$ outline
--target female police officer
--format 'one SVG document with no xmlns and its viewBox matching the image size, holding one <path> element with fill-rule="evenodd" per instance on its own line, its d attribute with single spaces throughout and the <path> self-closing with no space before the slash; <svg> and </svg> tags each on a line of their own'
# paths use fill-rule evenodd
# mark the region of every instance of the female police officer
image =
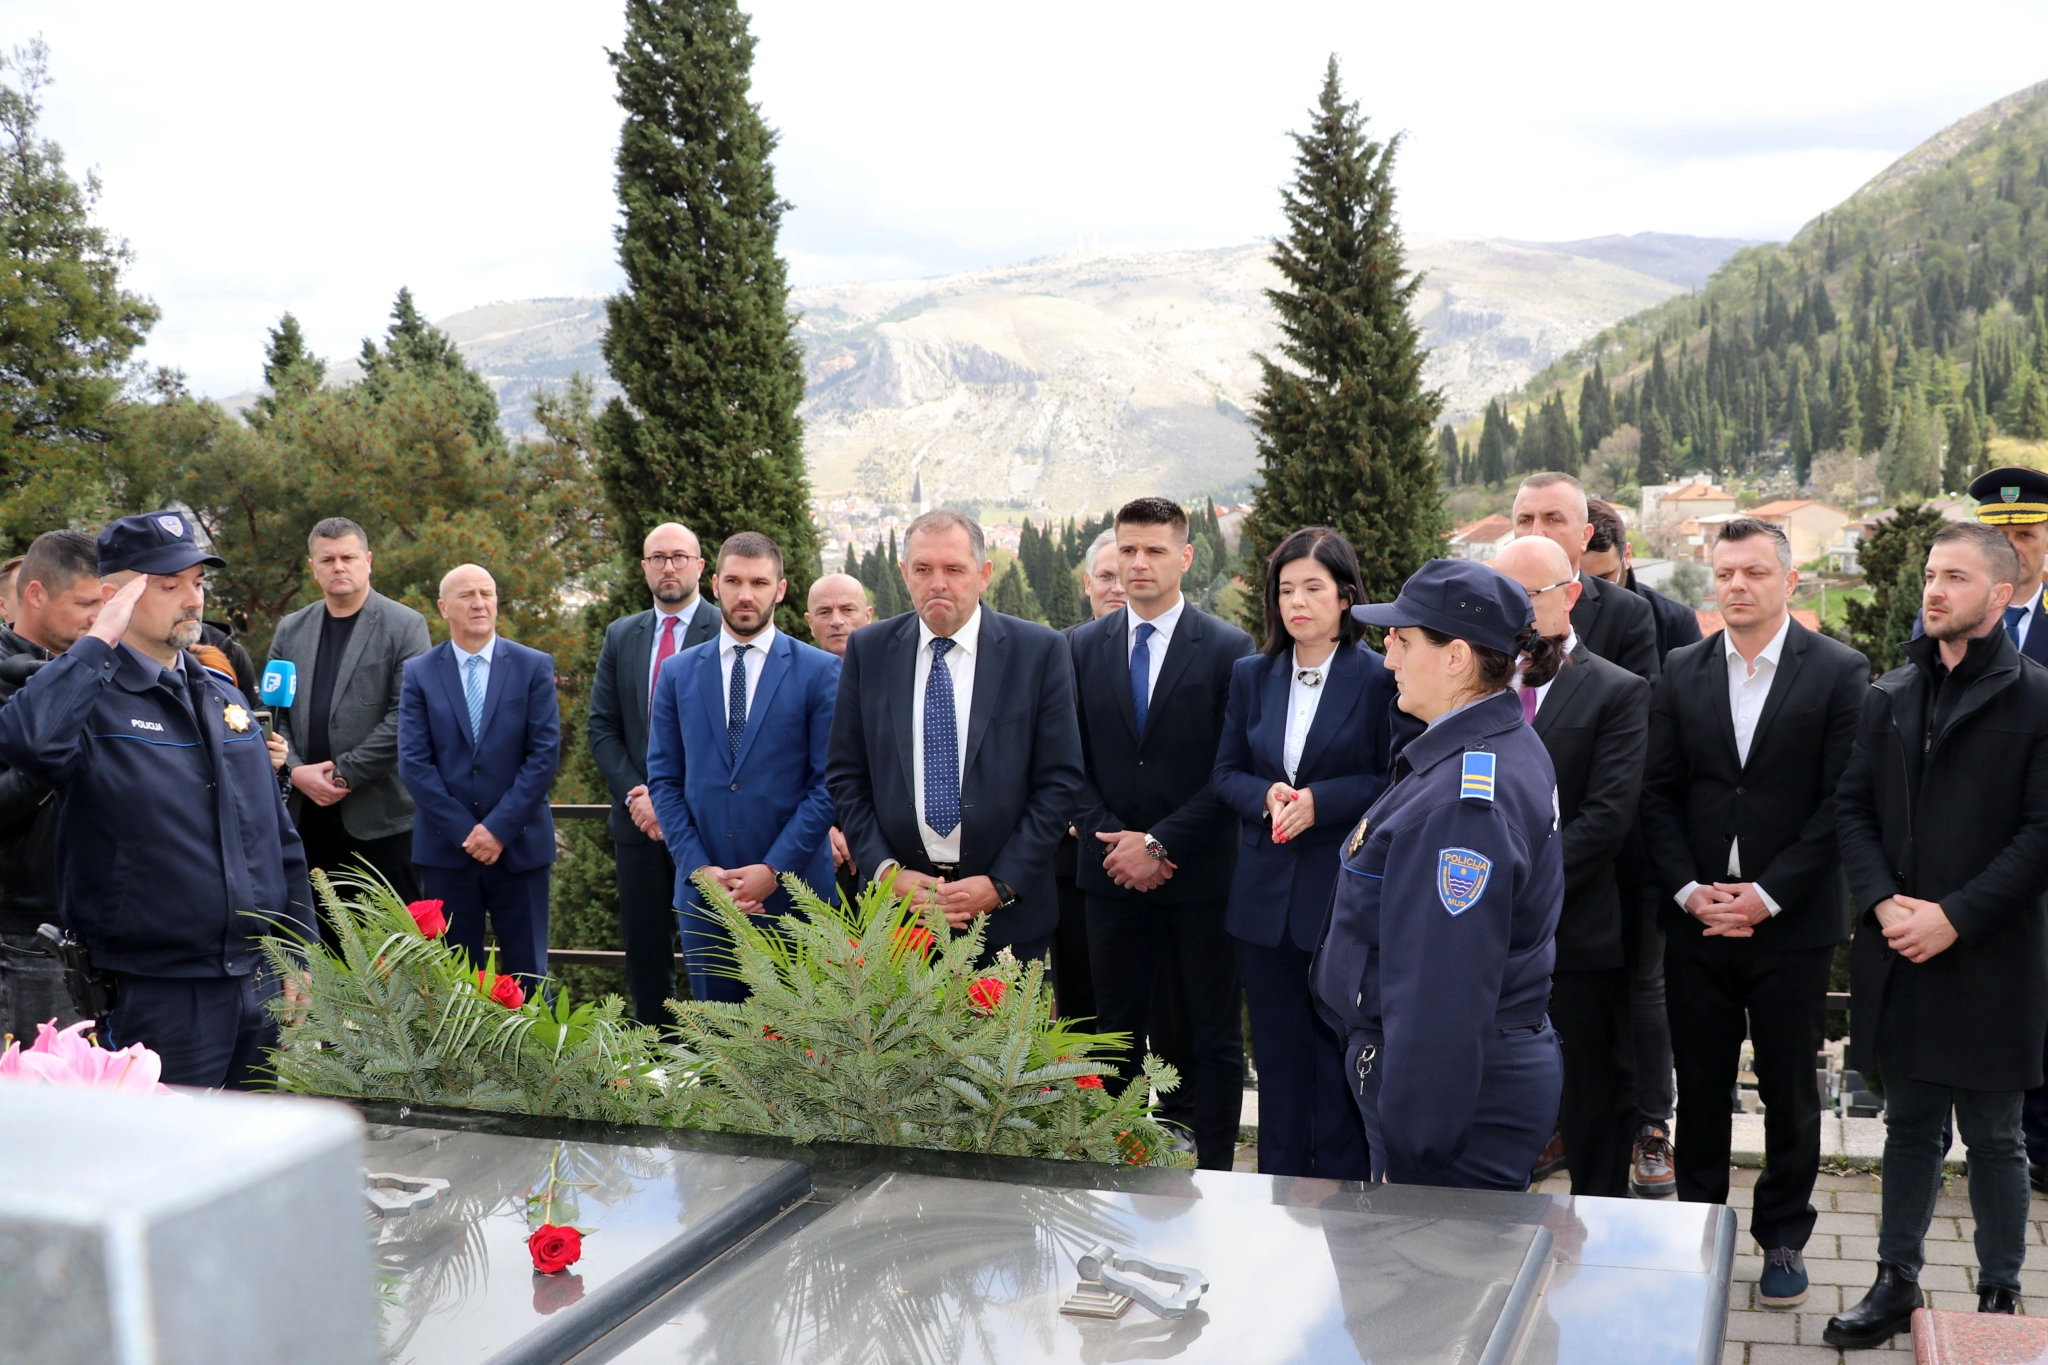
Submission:
<svg viewBox="0 0 2048 1365">
<path fill-rule="evenodd" d="M 1347 1072 L 1369 1133 L 1374 1179 L 1455 1187 L 1523 1189 L 1557 1117 L 1562 1081 L 1560 1046 L 1545 1016 L 1563 882 L 1553 767 L 1511 688 L 1520 655 L 1527 654 L 1524 683 L 1538 687 L 1556 674 L 1562 643 L 1537 635 L 1530 601 L 1522 585 L 1475 562 L 1437 559 L 1411 576 L 1394 603 L 1353 608 L 1362 622 L 1388 627 L 1386 665 L 1397 676 L 1399 709 L 1428 726 L 1395 759 L 1394 781 L 1344 842 L 1340 875 L 1311 977 L 1319 1009 L 1347 1042 Z"/>
</svg>

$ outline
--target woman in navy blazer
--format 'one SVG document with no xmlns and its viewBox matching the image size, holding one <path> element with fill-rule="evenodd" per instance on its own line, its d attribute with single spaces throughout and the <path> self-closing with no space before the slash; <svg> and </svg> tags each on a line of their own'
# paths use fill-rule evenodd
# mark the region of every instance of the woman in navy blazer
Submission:
<svg viewBox="0 0 2048 1365">
<path fill-rule="evenodd" d="M 1348 609 L 1364 599 L 1355 553 L 1345 537 L 1328 527 L 1309 527 L 1288 536 L 1270 557 L 1265 578 L 1266 643 L 1262 652 L 1236 662 L 1213 786 L 1242 821 L 1240 851 L 1225 928 L 1236 939 L 1247 993 L 1259 1084 L 1259 1169 L 1262 1173 L 1360 1180 L 1371 1178 L 1366 1136 L 1344 1076 L 1343 1045 L 1314 1010 L 1308 972 L 1335 882 L 1342 842 L 1388 783 L 1392 681 L 1380 655 L 1365 645 Z"/>
</svg>

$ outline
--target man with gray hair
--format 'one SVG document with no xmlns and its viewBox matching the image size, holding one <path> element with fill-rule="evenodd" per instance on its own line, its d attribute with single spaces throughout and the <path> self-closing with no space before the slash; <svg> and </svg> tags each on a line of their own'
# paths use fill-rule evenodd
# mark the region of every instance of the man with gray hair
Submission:
<svg viewBox="0 0 2048 1365">
<path fill-rule="evenodd" d="M 854 861 L 864 881 L 891 880 L 959 931 L 986 917 L 988 954 L 1007 946 L 1021 958 L 1049 956 L 1058 913 L 1052 863 L 1084 779 L 1073 674 L 1066 638 L 1041 625 L 985 611 L 981 601 L 992 570 L 978 521 L 943 508 L 919 516 L 906 531 L 901 569 L 914 611 L 853 633 L 847 642 L 833 722 L 827 782 Z"/>
<path fill-rule="evenodd" d="M 1541 535 L 1561 546 L 1583 591 L 1572 613 L 1572 630 L 1591 652 L 1654 682 L 1660 668 L 1654 613 L 1648 603 L 1630 591 L 1584 571 L 1581 560 L 1595 531 L 1583 485 L 1569 474 L 1547 470 L 1527 477 L 1518 488 L 1511 513 L 1516 536 Z"/>
<path fill-rule="evenodd" d="M 276 712 L 276 731 L 286 740 L 292 816 L 304 842 L 309 866 L 331 874 L 374 870 L 406 901 L 418 898 L 418 879 L 410 856 L 414 803 L 398 773 L 398 711 L 404 663 L 430 648 L 428 626 L 420 613 L 375 591 L 371 585 L 373 558 L 364 529 L 349 519 L 334 516 L 318 522 L 308 534 L 309 568 L 322 597 L 285 617 L 274 632 L 270 658 L 293 663 L 299 680 L 296 698 Z M 323 918 L 323 935 L 333 935 Z"/>
</svg>

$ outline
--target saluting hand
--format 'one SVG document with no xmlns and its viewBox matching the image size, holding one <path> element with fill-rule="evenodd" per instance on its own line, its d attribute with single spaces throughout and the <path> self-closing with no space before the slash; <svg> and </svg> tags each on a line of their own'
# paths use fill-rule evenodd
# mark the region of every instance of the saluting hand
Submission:
<svg viewBox="0 0 2048 1365">
<path fill-rule="evenodd" d="M 132 580 L 113 593 L 104 603 L 88 633 L 111 647 L 120 643 L 129 625 L 136 604 L 149 584 L 151 575 L 138 573 Z"/>
</svg>

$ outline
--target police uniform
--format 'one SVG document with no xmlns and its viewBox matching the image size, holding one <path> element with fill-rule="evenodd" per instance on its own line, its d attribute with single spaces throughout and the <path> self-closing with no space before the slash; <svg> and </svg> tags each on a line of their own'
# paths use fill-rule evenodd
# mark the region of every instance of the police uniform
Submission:
<svg viewBox="0 0 2048 1365">
<path fill-rule="evenodd" d="M 1511 690 L 1448 711 L 1407 745 L 1395 762 L 1394 780 L 1344 843 L 1336 890 L 1310 978 L 1319 1009 L 1346 1042 L 1347 1071 L 1370 1138 L 1374 1179 L 1467 1188 L 1527 1189 L 1528 1175 L 1555 1127 L 1563 1081 L 1561 1049 L 1547 1018 L 1556 929 L 1565 892 L 1554 769 Z M 1475 563 L 1438 559 L 1416 573 L 1395 603 L 1353 609 L 1370 624 L 1427 627 L 1509 653 L 1534 614 L 1520 585 Z"/>
<path fill-rule="evenodd" d="M 278 1035 L 263 1006 L 277 984 L 265 978 L 257 937 L 312 933 L 311 894 L 300 840 L 287 815 L 249 701 L 232 683 L 182 652 L 172 670 L 125 644 L 112 646 L 89 634 L 44 668 L 0 711 L 0 757 L 54 789 L 60 803 L 56 837 L 61 921 L 86 947 L 95 968 L 113 974 L 117 996 L 102 1039 L 117 1048 L 139 1041 L 162 1056 L 164 1083 L 248 1089 Z M 167 575 L 222 561 L 198 549 L 187 517 L 167 512 L 120 519 L 98 537 L 100 575 L 126 570 Z"/>
</svg>

